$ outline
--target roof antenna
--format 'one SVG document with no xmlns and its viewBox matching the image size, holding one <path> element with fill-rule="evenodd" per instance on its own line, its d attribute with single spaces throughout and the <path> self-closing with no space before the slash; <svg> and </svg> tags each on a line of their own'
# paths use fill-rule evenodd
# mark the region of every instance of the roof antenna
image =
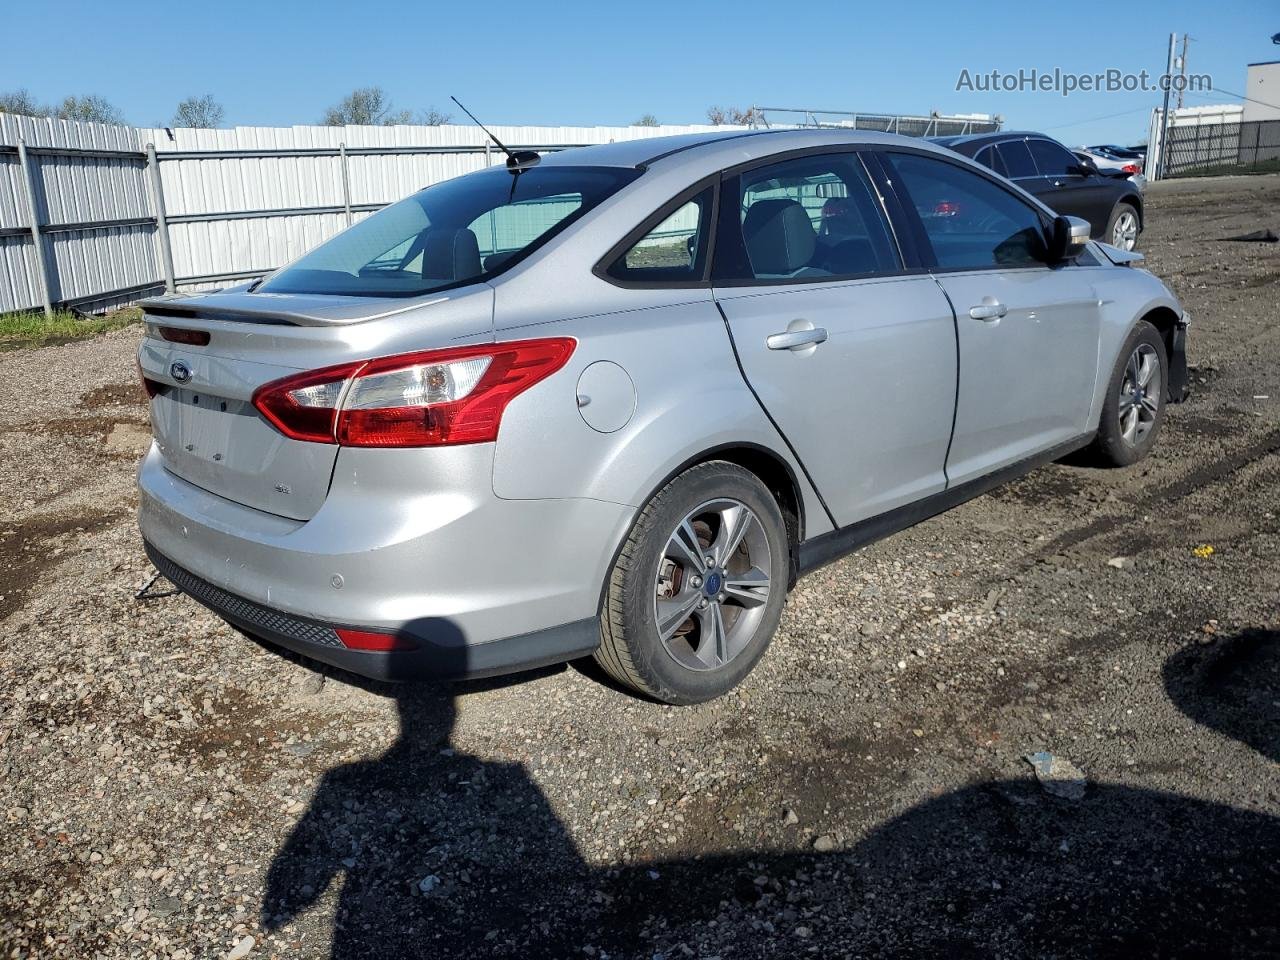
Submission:
<svg viewBox="0 0 1280 960">
<path fill-rule="evenodd" d="M 514 152 L 506 146 L 486 127 L 455 97 L 449 97 L 480 127 L 507 156 L 506 166 L 511 174 L 517 175 L 537 165 L 541 158 L 539 154 L 533 151 L 520 151 Z"/>
</svg>

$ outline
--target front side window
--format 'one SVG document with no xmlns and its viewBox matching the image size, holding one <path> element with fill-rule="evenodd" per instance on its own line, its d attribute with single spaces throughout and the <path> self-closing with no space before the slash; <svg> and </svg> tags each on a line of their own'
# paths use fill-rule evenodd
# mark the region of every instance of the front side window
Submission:
<svg viewBox="0 0 1280 960">
<path fill-rule="evenodd" d="M 436 184 L 379 211 L 336 236 L 272 276 L 257 288 L 259 292 L 382 297 L 408 297 L 488 278 L 531 251 L 637 177 L 640 172 L 625 168 L 549 166 L 534 168 L 514 177 L 501 166 Z"/>
<path fill-rule="evenodd" d="M 729 243 L 720 242 L 724 257 L 717 253 L 717 278 L 783 281 L 793 279 L 835 278 L 894 272 L 901 266 L 876 195 L 857 156 L 851 153 L 795 158 L 743 173 L 738 181 L 740 202 L 731 221 L 726 213 L 720 220 L 732 234 Z"/>
<path fill-rule="evenodd" d="M 1020 140 L 1003 142 L 997 145 L 997 150 L 1004 163 L 1006 170 L 1005 176 L 1011 179 L 1038 176 L 1038 172 L 1035 163 L 1025 142 Z"/>
<path fill-rule="evenodd" d="M 982 165 L 987 167 L 1002 176 L 1008 176 L 1002 156 L 997 150 L 995 146 L 993 145 L 984 148 L 976 154 L 975 160 Z"/>
<path fill-rule="evenodd" d="M 709 242 L 711 214 L 714 190 L 709 187 L 696 196 L 678 204 L 619 257 L 608 269 L 609 275 L 619 280 L 646 282 L 689 282 L 703 279 Z"/>
<path fill-rule="evenodd" d="M 1060 177 L 1075 174 L 1079 163 L 1075 157 L 1059 144 L 1043 139 L 1032 139 L 1027 141 L 1027 145 L 1036 163 L 1040 175 Z"/>
<path fill-rule="evenodd" d="M 944 161 L 918 155 L 890 154 L 900 182 L 923 225 L 939 266 L 945 269 L 973 269 L 1038 265 L 1044 248 L 1043 226 L 1037 211 L 983 176 Z"/>
</svg>

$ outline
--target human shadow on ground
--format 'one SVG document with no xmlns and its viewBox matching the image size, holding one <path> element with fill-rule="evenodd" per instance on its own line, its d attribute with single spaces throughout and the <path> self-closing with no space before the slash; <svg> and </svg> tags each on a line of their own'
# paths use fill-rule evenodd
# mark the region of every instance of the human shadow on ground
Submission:
<svg viewBox="0 0 1280 960">
<path fill-rule="evenodd" d="M 1154 790 L 1093 783 L 1082 801 L 1057 800 L 1029 779 L 981 783 L 922 803 L 882 825 L 845 852 L 756 854 L 681 859 L 606 870 L 589 868 L 521 761 L 525 741 L 513 730 L 510 762 L 493 763 L 451 752 L 447 742 L 454 714 L 449 689 L 404 686 L 395 691 L 401 719 L 401 738 L 380 758 L 332 769 L 269 869 L 263 923 L 274 930 L 315 903 L 340 873 L 344 881 L 333 918 L 333 960 L 420 957 L 605 957 L 618 958 L 866 956 L 994 957 L 1275 956 L 1280 950 L 1280 817 Z M 1280 730 L 1276 691 L 1280 644 L 1277 633 L 1252 631 L 1177 653 L 1164 670 L 1170 695 L 1186 714 L 1273 757 Z M 1258 776 L 1276 778 L 1271 760 L 1258 756 Z M 300 943 L 298 955 L 317 956 L 320 945 Z"/>
</svg>

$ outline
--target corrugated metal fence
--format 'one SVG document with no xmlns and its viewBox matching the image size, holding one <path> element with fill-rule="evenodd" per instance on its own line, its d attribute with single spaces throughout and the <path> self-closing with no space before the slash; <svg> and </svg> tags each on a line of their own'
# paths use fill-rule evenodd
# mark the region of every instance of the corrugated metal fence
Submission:
<svg viewBox="0 0 1280 960">
<path fill-rule="evenodd" d="M 0 114 L 0 313 L 59 304 L 101 310 L 165 289 L 200 289 L 263 274 L 296 257 L 367 214 L 427 185 L 500 162 L 505 156 L 473 126 L 318 127 L 198 129 L 141 129 Z M 495 127 L 492 132 L 510 147 L 546 152 L 573 146 L 716 129 L 709 126 L 651 127 Z"/>
</svg>

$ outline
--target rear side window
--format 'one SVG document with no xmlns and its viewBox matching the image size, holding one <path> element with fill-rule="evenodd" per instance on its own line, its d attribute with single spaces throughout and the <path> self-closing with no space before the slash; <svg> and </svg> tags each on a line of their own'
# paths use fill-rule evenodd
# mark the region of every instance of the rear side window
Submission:
<svg viewBox="0 0 1280 960">
<path fill-rule="evenodd" d="M 1043 227 L 1038 213 L 1011 193 L 980 175 L 947 162 L 917 155 L 891 154 L 892 164 L 923 226 L 939 266 L 946 269 L 1006 268 L 1037 265 L 1044 245 Z"/>
<path fill-rule="evenodd" d="M 1037 168 L 1025 142 L 1018 140 L 1002 142 L 996 148 L 1004 164 L 1006 171 L 1004 175 L 1011 179 L 1023 177 L 1034 177 L 1038 175 Z"/>
<path fill-rule="evenodd" d="M 716 279 L 776 281 L 862 276 L 897 271 L 901 265 L 876 195 L 856 154 L 844 153 L 791 159 L 740 174 L 736 189 L 725 192 L 736 199 L 736 209 L 722 214 Z"/>
<path fill-rule="evenodd" d="M 663 283 L 699 281 L 703 279 L 708 251 L 714 189 L 709 187 L 697 195 L 657 215 L 659 219 L 643 236 L 626 250 L 608 269 L 609 276 L 622 281 Z"/>
<path fill-rule="evenodd" d="M 1027 145 L 1037 165 L 1040 175 L 1047 176 L 1062 176 L 1074 173 L 1078 162 L 1075 157 L 1064 148 L 1056 143 L 1042 139 L 1032 139 L 1027 141 Z"/>
</svg>

